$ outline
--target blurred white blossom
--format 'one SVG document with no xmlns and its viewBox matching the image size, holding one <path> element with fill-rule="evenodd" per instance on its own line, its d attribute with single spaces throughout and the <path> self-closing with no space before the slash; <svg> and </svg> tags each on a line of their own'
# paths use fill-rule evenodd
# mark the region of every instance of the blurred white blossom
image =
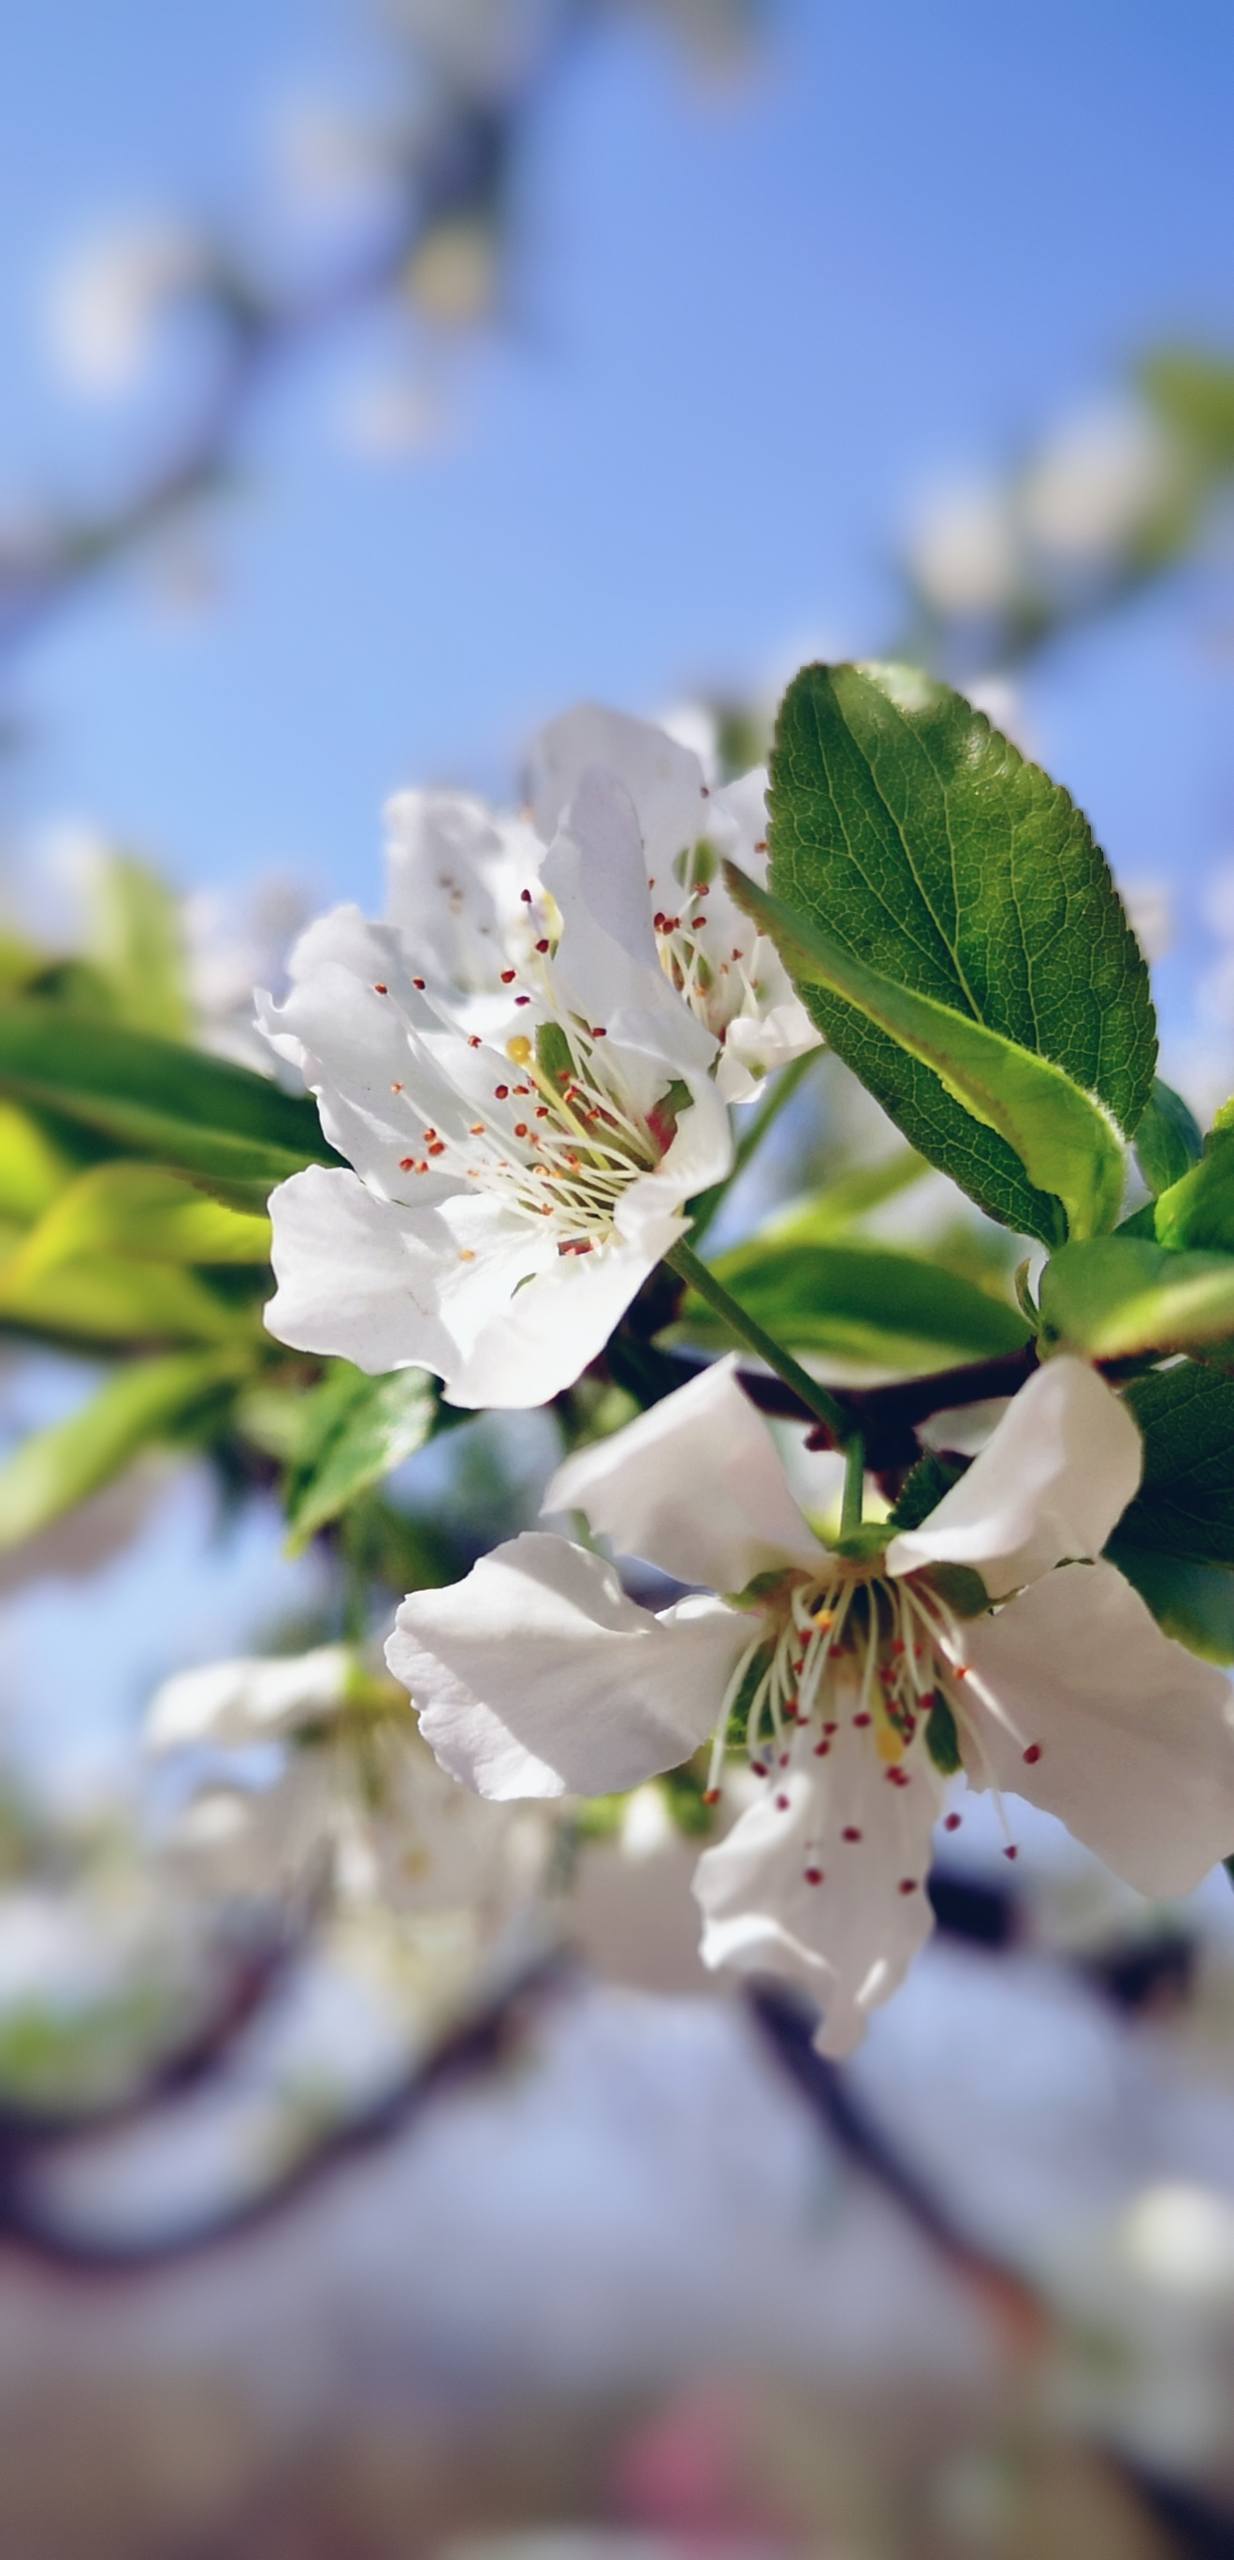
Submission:
<svg viewBox="0 0 1234 2560">
<path fill-rule="evenodd" d="M 199 291 L 212 269 L 211 244 L 194 228 L 170 218 L 157 216 L 123 225 L 84 244 L 67 259 L 51 283 L 46 312 L 48 343 L 64 375 L 83 391 L 106 397 L 127 391 L 144 370 L 160 328 L 172 311 Z"/>
</svg>

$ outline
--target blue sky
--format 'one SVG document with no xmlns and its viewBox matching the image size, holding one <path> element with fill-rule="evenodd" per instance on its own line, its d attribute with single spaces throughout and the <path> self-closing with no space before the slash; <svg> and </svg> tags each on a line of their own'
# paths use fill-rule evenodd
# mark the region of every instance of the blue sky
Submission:
<svg viewBox="0 0 1234 2560">
<path fill-rule="evenodd" d="M 752 77 L 728 96 L 710 93 L 680 51 L 617 11 L 543 103 L 522 185 L 526 254 L 510 329 L 457 364 L 450 436 L 433 453 L 375 467 L 341 447 L 338 407 L 374 353 L 369 332 L 282 384 L 251 435 L 244 486 L 218 525 L 213 608 L 174 617 L 140 574 L 101 588 L 22 659 L 15 696 L 29 742 L 0 785 L 17 824 L 82 814 L 159 855 L 186 885 L 242 883 L 269 867 L 302 872 L 323 896 L 376 894 L 380 800 L 398 782 L 441 776 L 504 789 L 529 725 L 585 692 L 652 709 L 705 680 L 756 684 L 794 643 L 868 652 L 896 627 L 892 554 L 918 496 L 933 483 L 1007 460 L 1033 434 L 1111 388 L 1128 356 L 1163 332 L 1234 345 L 1228 170 L 1234 15 L 1217 0 L 1042 0 L 1029 12 L 964 0 L 782 0 Z M 163 423 L 163 394 L 120 413 L 85 405 L 58 383 L 39 345 L 39 288 L 57 254 L 114 216 L 155 208 L 245 217 L 271 199 L 269 119 L 290 92 L 346 93 L 381 76 L 382 57 L 343 0 L 214 0 L 209 9 L 130 0 L 8 0 L 5 15 L 6 145 L 0 160 L 0 491 L 105 483 Z M 1105 631 L 1068 645 L 1033 680 L 1026 709 L 1038 750 L 1083 801 L 1123 875 L 1192 874 L 1234 844 L 1230 634 L 1211 574 L 1195 572 Z M 148 1668 L 127 1583 L 110 1598 L 101 1678 L 116 1691 Z M 1168 1002 L 1184 1004 L 1187 933 L 1163 980 Z M 260 1587 L 269 1559 L 255 1550 L 234 1592 Z"/>
</svg>

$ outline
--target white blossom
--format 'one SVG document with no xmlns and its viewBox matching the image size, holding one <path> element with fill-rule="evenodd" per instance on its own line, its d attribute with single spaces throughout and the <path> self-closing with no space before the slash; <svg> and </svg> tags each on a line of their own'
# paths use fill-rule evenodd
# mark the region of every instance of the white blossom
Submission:
<svg viewBox="0 0 1234 2560">
<path fill-rule="evenodd" d="M 271 1199 L 277 1293 L 266 1312 L 270 1330 L 292 1346 L 345 1356 L 372 1373 L 413 1365 L 436 1371 L 456 1404 L 497 1407 L 538 1405 L 573 1381 L 601 1349 L 636 1290 L 685 1231 L 685 1203 L 727 1172 L 733 1151 L 727 1116 L 711 1075 L 717 1044 L 670 987 L 657 961 L 635 812 L 621 784 L 595 771 L 584 778 L 547 853 L 497 827 L 475 803 L 429 799 L 396 804 L 390 919 L 375 926 L 347 907 L 313 925 L 293 956 L 291 993 L 282 1007 L 261 1000 L 261 1026 L 317 1094 L 324 1132 L 355 1170 L 311 1168 L 280 1186 Z M 528 855 L 510 923 L 511 851 Z"/>
<path fill-rule="evenodd" d="M 913 579 L 928 604 L 944 616 L 976 616 L 1002 613 L 1009 607 L 1019 588 L 1021 573 L 1020 546 L 1012 510 L 1005 492 L 996 484 L 972 479 L 940 490 L 923 509 L 909 541 L 908 558 Z"/>
<path fill-rule="evenodd" d="M 444 1777 L 418 1739 L 399 1692 L 372 1674 L 350 1646 L 336 1643 L 297 1656 L 226 1659 L 174 1676 L 159 1689 L 149 1709 L 146 1743 L 159 1756 L 188 1752 L 250 1756 L 264 1746 L 278 1746 L 279 1767 L 270 1783 L 236 1784 L 205 1775 L 174 1823 L 170 1842 L 180 1871 L 229 1896 L 296 1894 L 322 1880 L 348 1905 L 382 1904 L 408 1916 L 471 1910 L 495 1929 L 531 1892 L 542 1870 L 546 1831 L 542 1820 L 496 1817 Z"/>
<path fill-rule="evenodd" d="M 712 1741 L 710 1794 L 719 1792 L 734 1708 L 761 1794 L 700 1862 L 696 1882 L 708 1964 L 789 1974 L 816 1990 L 823 2005 L 822 2049 L 841 2054 L 859 2039 L 868 2011 L 892 1993 L 932 1926 L 926 1886 L 935 1821 L 958 1825 L 943 1776 L 951 1744 L 970 1788 L 1017 1792 L 1054 1813 L 1121 1876 L 1147 1895 L 1186 1892 L 1234 1842 L 1234 1720 L 1226 1678 L 1168 1639 L 1102 1550 L 1140 1480 L 1140 1438 L 1127 1407 L 1083 1362 L 1060 1356 L 1037 1372 L 1014 1399 L 981 1454 L 917 1528 L 868 1533 L 844 1550 L 825 1547 L 796 1504 L 769 1433 L 722 1362 L 615 1436 L 568 1459 L 548 1489 L 549 1508 L 578 1510 L 619 1549 L 741 1602 L 696 1595 L 655 1616 L 623 1596 L 613 1567 L 561 1538 L 525 1535 L 481 1561 L 460 1585 L 404 1600 L 386 1658 L 420 1707 L 421 1729 L 446 1768 L 488 1796 L 593 1794 L 632 1787 Z M 981 1579 L 961 1596 L 993 1605 L 962 1616 L 953 1567 Z"/>
<path fill-rule="evenodd" d="M 1030 540 L 1061 562 L 1099 566 L 1129 549 L 1175 490 L 1178 464 L 1175 446 L 1164 430 L 1143 412 L 1124 406 L 1107 406 L 1080 415 L 1064 425 L 1039 453 L 1018 492 L 1019 515 Z"/>
<path fill-rule="evenodd" d="M 81 246 L 53 280 L 46 314 L 49 342 L 64 374 L 83 390 L 106 397 L 127 390 L 145 367 L 158 329 L 175 306 L 201 288 L 211 263 L 208 243 L 191 226 L 157 216 L 123 225 Z"/>
</svg>

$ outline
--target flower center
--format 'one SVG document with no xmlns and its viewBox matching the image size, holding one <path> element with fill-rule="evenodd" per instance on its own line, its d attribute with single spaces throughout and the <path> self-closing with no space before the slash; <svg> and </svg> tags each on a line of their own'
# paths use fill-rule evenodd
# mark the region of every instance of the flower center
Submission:
<svg viewBox="0 0 1234 2560">
<path fill-rule="evenodd" d="M 783 1578 L 767 1596 L 759 1628 L 733 1673 L 714 1732 L 706 1801 L 717 1802 L 725 1755 L 734 1742 L 742 1743 L 750 1771 L 767 1787 L 778 1810 L 789 1813 L 788 1776 L 807 1775 L 819 1795 L 819 1834 L 834 1756 L 854 1766 L 853 1738 L 867 1779 L 876 1762 L 889 1789 L 910 1788 L 917 1769 L 932 1763 L 944 1775 L 960 1768 L 959 1739 L 971 1764 L 990 1781 L 979 1725 L 965 1692 L 968 1670 L 962 1624 L 925 1577 L 890 1578 L 873 1565 L 837 1557 L 822 1580 L 800 1572 Z M 816 1886 L 826 1881 L 822 1860 L 807 1846 L 804 1880 Z M 847 1848 L 862 1845 L 861 1824 L 842 1821 L 838 1835 Z M 1006 1856 L 1016 1857 L 997 1789 L 992 1789 L 1004 1831 Z M 898 1885 L 903 1894 L 917 1890 L 925 1879 L 905 1874 Z M 1031 1764 L 1041 1757 L 1041 1745 L 1029 1744 L 1022 1756 Z M 957 1829 L 962 1817 L 954 1810 L 944 1817 L 944 1828 Z"/>
<path fill-rule="evenodd" d="M 719 929 L 707 907 L 716 866 L 716 853 L 705 838 L 678 854 L 668 886 L 670 893 L 655 909 L 653 921 L 661 967 L 670 982 L 704 1026 L 720 1037 L 729 1020 L 747 1006 L 757 1004 L 759 990 L 752 974 L 754 954 L 735 944 L 723 947 Z M 654 877 L 647 883 L 652 896 L 658 895 Z"/>
<path fill-rule="evenodd" d="M 494 1198 L 528 1225 L 550 1217 L 560 1253 L 581 1255 L 611 1237 L 618 1200 L 634 1181 L 656 1167 L 672 1142 L 681 1096 L 673 1086 L 645 1113 L 623 1092 L 619 1065 L 605 1049 L 607 1026 L 588 1023 L 559 1004 L 551 964 L 552 945 L 547 933 L 537 939 L 525 968 L 501 972 L 503 987 L 520 986 L 514 1003 L 534 1008 L 527 1031 L 511 1035 L 500 1052 L 478 1032 L 466 1034 L 419 978 L 412 983 L 447 1031 L 493 1073 L 491 1082 L 451 1072 L 448 1056 L 437 1050 L 430 1061 L 438 1090 L 444 1076 L 458 1110 L 454 1126 L 425 1122 L 414 1150 L 398 1160 L 401 1174 L 451 1177 Z"/>
</svg>

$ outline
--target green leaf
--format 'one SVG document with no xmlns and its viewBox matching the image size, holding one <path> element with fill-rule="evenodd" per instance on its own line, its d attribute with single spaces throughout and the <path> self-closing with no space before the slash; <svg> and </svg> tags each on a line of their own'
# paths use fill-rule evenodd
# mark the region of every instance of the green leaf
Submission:
<svg viewBox="0 0 1234 2560">
<path fill-rule="evenodd" d="M 1134 1139 L 1135 1153 L 1146 1184 L 1156 1197 L 1181 1180 L 1203 1153 L 1203 1138 L 1198 1124 L 1186 1101 L 1160 1078 L 1156 1079 Z"/>
<path fill-rule="evenodd" d="M 713 1266 L 719 1280 L 771 1335 L 791 1348 L 837 1360 L 919 1371 L 1013 1349 L 1026 1339 L 1026 1328 L 1016 1308 L 912 1251 L 858 1242 L 811 1243 L 771 1237 L 748 1242 L 719 1258 Z M 694 1341 L 727 1343 L 729 1337 L 716 1314 L 691 1291 L 682 1305 L 680 1324 Z"/>
<path fill-rule="evenodd" d="M 126 1367 L 73 1415 L 26 1440 L 0 1468 L 0 1550 L 12 1549 L 115 1478 L 147 1447 L 182 1440 L 196 1432 L 237 1375 L 234 1357 L 219 1353 L 178 1353 Z"/>
<path fill-rule="evenodd" d="M 1120 1522 L 1119 1538 L 1172 1556 L 1234 1565 L 1234 1383 L 1206 1365 L 1183 1361 L 1132 1382 L 1125 1394 L 1145 1440 L 1142 1487 Z"/>
<path fill-rule="evenodd" d="M 1017 1203 L 1027 1230 L 1053 1243 L 1068 1233 L 1085 1237 L 1115 1223 L 1123 1200 L 1124 1160 L 1119 1136 L 1105 1109 L 1056 1065 L 952 1007 L 881 976 L 816 921 L 798 915 L 727 863 L 724 874 L 733 897 L 772 939 L 803 994 L 820 989 L 844 994 L 846 1023 L 859 1019 L 888 1039 L 896 1074 L 884 1073 L 878 1099 L 907 1128 L 891 1087 L 920 1100 L 913 1078 L 922 1067 L 943 1100 L 960 1106 L 969 1133 L 964 1157 L 951 1127 L 942 1138 L 920 1126 L 914 1133 L 920 1148 L 984 1206 L 989 1206 L 983 1146 L 990 1135 L 1029 1178 Z"/>
<path fill-rule="evenodd" d="M 39 1120 L 18 1105 L 0 1100 L 0 1217 L 23 1224 L 40 1216 L 71 1177 L 74 1167 Z"/>
<path fill-rule="evenodd" d="M 1234 1573 L 1228 1566 L 1192 1561 L 1137 1545 L 1119 1533 L 1109 1544 L 1106 1553 L 1139 1592 L 1165 1633 L 1208 1660 L 1223 1665 L 1234 1661 Z"/>
<path fill-rule="evenodd" d="M 1154 1226 L 1158 1241 L 1176 1250 L 1187 1247 L 1234 1251 L 1234 1105 L 1226 1104 L 1203 1145 L 1203 1154 L 1155 1201 Z"/>
<path fill-rule="evenodd" d="M 919 1527 L 958 1480 L 964 1469 L 932 1452 L 926 1452 L 911 1469 L 889 1514 L 888 1527 L 894 1530 L 907 1530 Z"/>
<path fill-rule="evenodd" d="M 1140 385 L 1149 404 L 1164 424 L 1184 441 L 1207 471 L 1218 477 L 1234 471 L 1234 365 L 1227 356 L 1216 356 L 1194 348 L 1166 346 L 1150 354 L 1138 368 Z"/>
<path fill-rule="evenodd" d="M 120 1018 L 131 1027 L 178 1039 L 187 1037 L 190 1027 L 184 980 L 184 944 L 179 899 L 158 874 L 132 857 L 112 852 L 95 866 L 89 887 L 93 915 L 93 955 L 114 993 Z"/>
<path fill-rule="evenodd" d="M 232 1306 L 191 1270 L 96 1253 L 41 1269 L 27 1270 L 20 1247 L 0 1269 L 0 1323 L 54 1341 L 102 1345 L 232 1341 L 256 1334 L 256 1313 Z"/>
<path fill-rule="evenodd" d="M 301 1404 L 295 1454 L 286 1490 L 289 1553 L 299 1553 L 318 1530 L 339 1516 L 361 1491 L 377 1482 L 425 1445 L 439 1417 L 436 1384 L 423 1370 L 405 1370 L 373 1378 L 341 1361 Z"/>
<path fill-rule="evenodd" d="M 898 986 L 954 1009 L 1059 1069 L 1126 1134 L 1136 1129 L 1149 1095 L 1156 1033 L 1145 966 L 1088 823 L 1067 795 L 952 690 L 906 669 L 814 666 L 797 675 L 781 706 L 771 764 L 771 888 L 797 914 L 825 931 L 832 946 Z M 804 999 L 832 1045 L 889 1112 L 909 1140 L 1003 1223 L 1053 1242 L 1062 1234 L 1053 1181 L 1027 1169 L 1007 1131 L 959 1097 L 926 1055 L 905 1061 L 900 1036 L 834 978 L 809 988 Z"/>
<path fill-rule="evenodd" d="M 210 1265 L 264 1265 L 269 1259 L 270 1225 L 265 1214 L 237 1211 L 204 1196 L 180 1175 L 160 1167 L 116 1161 L 91 1168 L 65 1187 L 25 1240 L 20 1258 L 24 1277 L 64 1261 L 99 1250 L 127 1259 Z"/>
<path fill-rule="evenodd" d="M 1068 1245 L 1052 1257 L 1043 1274 L 1038 1299 L 1048 1335 L 1098 1359 L 1199 1349 L 1234 1342 L 1234 1255 L 1173 1252 L 1139 1237 L 1119 1235 Z"/>
<path fill-rule="evenodd" d="M 308 1163 L 339 1161 L 323 1138 L 312 1103 L 239 1066 L 110 1022 L 82 1019 L 54 1005 L 32 1001 L 10 1005 L 0 1015 L 0 1092 L 58 1110 L 141 1155 L 234 1185 L 272 1185 Z"/>
</svg>

